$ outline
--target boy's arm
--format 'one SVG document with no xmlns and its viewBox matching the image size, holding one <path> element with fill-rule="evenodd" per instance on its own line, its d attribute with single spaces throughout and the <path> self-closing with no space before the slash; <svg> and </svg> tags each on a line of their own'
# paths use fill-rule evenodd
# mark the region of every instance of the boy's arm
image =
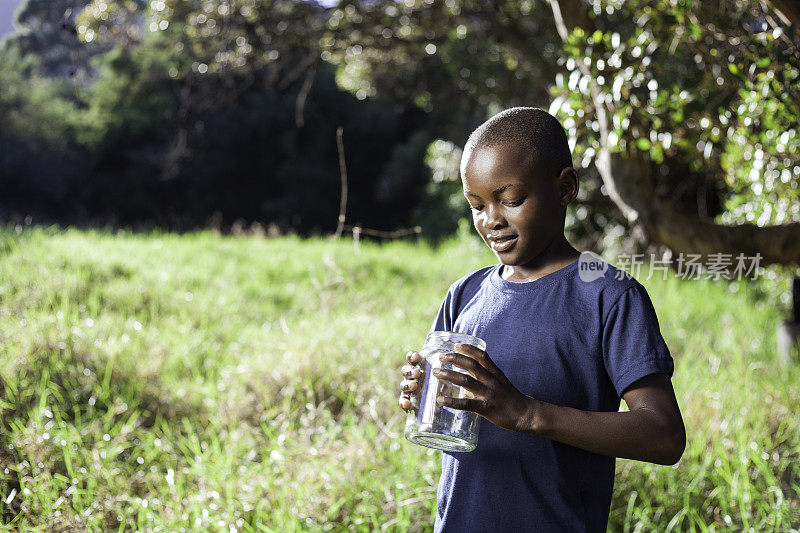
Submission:
<svg viewBox="0 0 800 533">
<path fill-rule="evenodd" d="M 450 370 L 433 371 L 438 377 L 462 386 L 474 394 L 473 399 L 439 398 L 439 403 L 449 407 L 476 412 L 498 426 L 515 431 L 527 431 L 595 453 L 662 464 L 674 464 L 679 460 L 685 447 L 685 429 L 670 380 L 665 374 L 652 374 L 635 382 L 624 391 L 622 396 L 629 408 L 629 412 L 593 412 L 555 405 L 534 399 L 519 392 L 483 350 L 467 345 L 456 345 L 456 354 L 443 355 L 442 360 L 468 370 L 469 375 Z"/>
<path fill-rule="evenodd" d="M 528 397 L 522 430 L 530 431 L 545 437 L 599 454 L 639 460 L 668 465 L 674 464 L 680 459 L 685 447 L 685 429 L 670 380 L 665 374 L 651 374 L 634 382 L 622 395 L 629 408 L 629 412 L 591 412 L 542 402 Z"/>
</svg>

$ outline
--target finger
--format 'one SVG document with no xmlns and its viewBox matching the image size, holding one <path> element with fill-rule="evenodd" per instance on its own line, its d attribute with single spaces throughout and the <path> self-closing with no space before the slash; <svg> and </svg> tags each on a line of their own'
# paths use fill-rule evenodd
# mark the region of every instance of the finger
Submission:
<svg viewBox="0 0 800 533">
<path fill-rule="evenodd" d="M 474 394 L 481 392 L 484 385 L 471 376 L 457 371 L 445 369 L 434 369 L 433 374 L 441 380 L 449 382 L 462 387 L 470 392 Z"/>
<path fill-rule="evenodd" d="M 407 412 L 411 409 L 412 405 L 410 399 L 402 396 L 398 399 L 399 401 L 400 408 Z"/>
<path fill-rule="evenodd" d="M 401 382 L 401 390 L 408 392 L 415 392 L 419 387 L 419 383 L 415 380 L 410 380 L 406 379 Z"/>
<path fill-rule="evenodd" d="M 470 373 L 473 377 L 479 381 L 485 382 L 487 379 L 487 373 L 486 369 L 482 367 L 476 359 L 457 353 L 450 353 L 440 354 L 439 358 L 442 363 L 449 364 L 463 369 Z"/>
<path fill-rule="evenodd" d="M 447 396 L 439 396 L 437 399 L 437 403 L 442 406 L 460 410 L 475 412 L 480 414 L 482 411 L 482 403 L 479 399 L 455 398 Z"/>
<path fill-rule="evenodd" d="M 417 351 L 409 351 L 406 356 L 407 362 L 413 365 L 413 364 L 417 364 L 421 361 L 421 357 Z"/>
<path fill-rule="evenodd" d="M 474 359 L 484 368 L 492 374 L 498 373 L 499 369 L 490 358 L 487 353 L 487 352 L 469 344 L 458 343 L 454 345 L 454 350 L 458 353 L 468 356 Z"/>
<path fill-rule="evenodd" d="M 408 365 L 404 365 L 402 368 L 403 376 L 407 379 L 416 379 L 420 377 L 423 371 L 417 366 Z"/>
</svg>

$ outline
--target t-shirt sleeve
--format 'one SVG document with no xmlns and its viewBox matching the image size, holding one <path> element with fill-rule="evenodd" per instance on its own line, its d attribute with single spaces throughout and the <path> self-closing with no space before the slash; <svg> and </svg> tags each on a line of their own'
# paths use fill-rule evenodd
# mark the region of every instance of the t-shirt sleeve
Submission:
<svg viewBox="0 0 800 533">
<path fill-rule="evenodd" d="M 645 289 L 640 285 L 635 285 L 626 290 L 617 300 L 610 310 L 604 324 L 602 351 L 606 370 L 619 396 L 633 383 L 641 378 L 654 373 L 663 373 L 671 378 L 674 368 L 674 363 L 660 331 L 654 307 Z"/>
</svg>

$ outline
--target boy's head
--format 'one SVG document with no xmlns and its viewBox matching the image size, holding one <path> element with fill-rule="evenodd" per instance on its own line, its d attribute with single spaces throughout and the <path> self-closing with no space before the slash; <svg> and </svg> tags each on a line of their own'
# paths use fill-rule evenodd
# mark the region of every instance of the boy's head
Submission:
<svg viewBox="0 0 800 533">
<path fill-rule="evenodd" d="M 461 177 L 465 195 L 473 210 L 473 222 L 482 238 L 504 264 L 523 266 L 543 260 L 553 247 L 562 243 L 566 206 L 577 196 L 578 184 L 565 131 L 556 118 L 541 109 L 526 107 L 519 107 L 506 110 L 490 118 L 473 132 L 466 143 L 461 162 Z"/>
</svg>

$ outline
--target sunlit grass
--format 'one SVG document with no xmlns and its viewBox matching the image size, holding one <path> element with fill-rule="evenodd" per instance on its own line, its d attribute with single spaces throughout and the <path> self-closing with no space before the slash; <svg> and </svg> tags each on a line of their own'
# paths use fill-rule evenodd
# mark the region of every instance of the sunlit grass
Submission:
<svg viewBox="0 0 800 533">
<path fill-rule="evenodd" d="M 403 413 L 396 407 L 396 379 L 406 351 L 420 344 L 450 282 L 493 259 L 490 254 L 468 242 L 451 242 L 436 250 L 414 243 L 362 244 L 357 254 L 350 241 L 224 237 L 208 232 L 185 235 L 33 230 L 0 232 L 0 404 L 3 422 L 0 437 L 0 494 L 3 523 L 24 530 L 233 530 L 430 529 L 433 521 L 440 455 L 402 440 Z M 798 405 L 800 398 L 799 370 L 776 367 L 774 323 L 781 318 L 773 305 L 742 282 L 734 294 L 728 284 L 670 279 L 646 282 L 677 365 L 674 383 L 686 421 L 690 443 L 676 468 L 620 460 L 610 522 L 612 530 L 786 530 L 800 523 Z"/>
</svg>

